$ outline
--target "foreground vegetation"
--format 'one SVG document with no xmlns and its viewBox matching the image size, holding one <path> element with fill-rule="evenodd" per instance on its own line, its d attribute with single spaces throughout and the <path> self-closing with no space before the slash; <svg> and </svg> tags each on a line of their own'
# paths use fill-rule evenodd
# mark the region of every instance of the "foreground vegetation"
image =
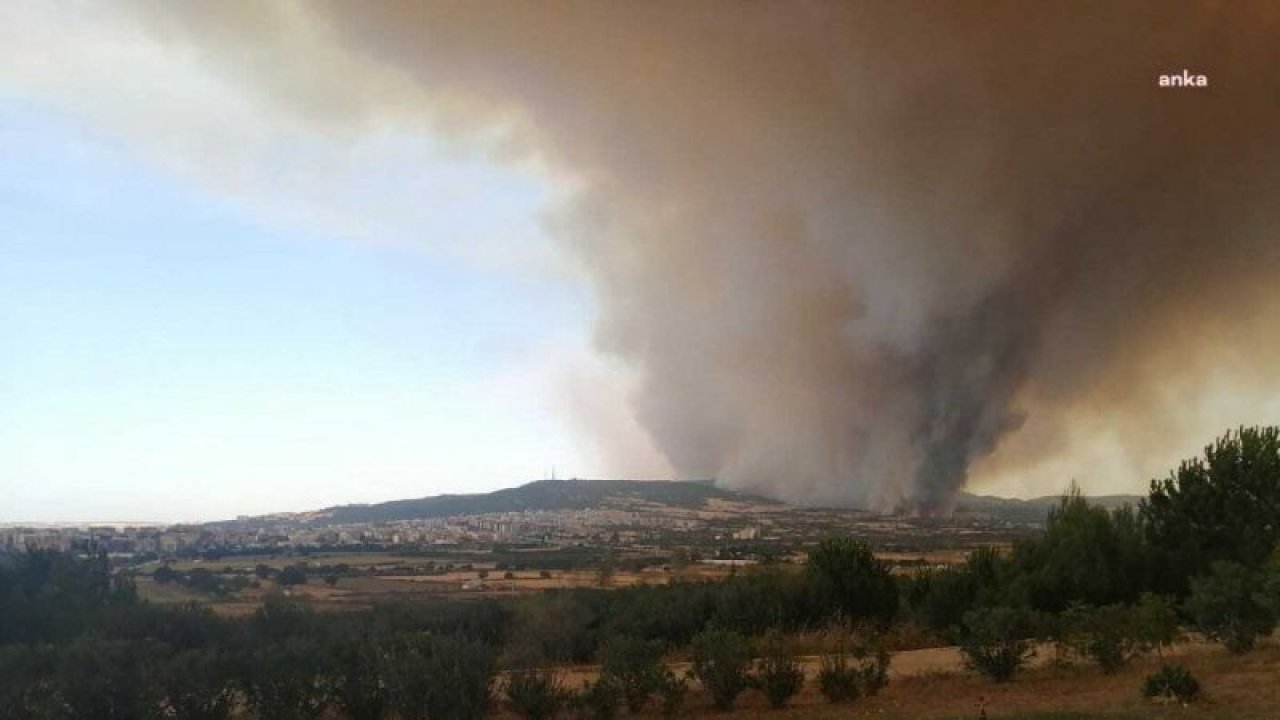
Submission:
<svg viewBox="0 0 1280 720">
<path fill-rule="evenodd" d="M 720 582 L 684 582 L 652 587 L 563 590 L 513 598 L 383 604 L 367 611 L 320 615 L 286 595 L 272 595 L 250 619 L 220 619 L 201 606 L 158 606 L 140 600 L 128 575 L 112 574 L 105 558 L 31 552 L 0 563 L 0 718 L 318 718 L 479 718 L 500 706 L 530 719 L 572 712 L 582 717 L 611 718 L 623 711 L 674 714 L 688 708 L 690 687 L 720 711 L 745 702 L 782 708 L 808 692 L 833 703 L 874 704 L 888 677 L 889 649 L 956 643 L 972 669 L 1000 684 L 1013 680 L 1049 641 L 1060 655 L 1097 664 L 1090 678 L 1123 678 L 1133 698 L 1145 684 L 1153 695 L 1191 702 L 1199 693 L 1182 693 L 1184 674 L 1213 694 L 1212 681 L 1164 660 L 1189 626 L 1233 653 L 1263 652 L 1274 671 L 1275 649 L 1255 650 L 1280 615 L 1280 431 L 1256 427 L 1229 434 L 1153 486 L 1141 506 L 1112 511 L 1092 506 L 1073 489 L 1053 512 L 1043 536 L 1004 553 L 978 551 L 960 566 L 899 579 L 861 543 L 837 537 L 813 547 L 802 572 L 767 567 Z M 818 635 L 826 639 L 816 674 L 797 663 L 798 641 Z M 584 687 L 570 687 L 557 666 L 600 662 L 603 668 Z M 960 704 L 950 714 L 967 718 L 982 710 Z M 1136 658 L 1143 676 L 1131 678 Z"/>
</svg>

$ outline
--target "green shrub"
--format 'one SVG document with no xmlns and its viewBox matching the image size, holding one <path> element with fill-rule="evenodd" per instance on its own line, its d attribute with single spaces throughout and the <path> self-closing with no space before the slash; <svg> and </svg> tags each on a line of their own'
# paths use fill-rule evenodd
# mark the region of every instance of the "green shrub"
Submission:
<svg viewBox="0 0 1280 720">
<path fill-rule="evenodd" d="M 1059 639 L 1060 645 L 1064 645 L 1074 654 L 1092 660 L 1107 674 L 1112 674 L 1127 662 L 1140 648 L 1135 627 L 1135 615 L 1133 610 L 1126 606 L 1117 604 L 1100 607 L 1072 606 L 1062 617 L 1064 627 Z"/>
<path fill-rule="evenodd" d="M 818 677 L 820 689 L 829 702 L 836 703 L 852 700 L 861 695 L 874 696 L 887 685 L 890 657 L 882 642 L 878 640 L 871 646 L 861 642 L 854 644 L 852 650 L 842 650 L 821 660 Z"/>
<path fill-rule="evenodd" d="M 777 708 L 784 706 L 802 687 L 804 679 L 803 671 L 795 660 L 784 638 L 775 632 L 765 639 L 762 656 L 757 662 L 752 681 L 765 695 L 770 707 Z"/>
<path fill-rule="evenodd" d="M 659 707 L 662 717 L 667 718 L 673 717 L 678 714 L 682 706 L 689 687 L 687 677 L 682 675 L 678 675 L 669 669 L 664 669 L 657 686 L 657 692 L 659 700 Z"/>
<path fill-rule="evenodd" d="M 622 701 L 622 689 L 617 679 L 611 676 L 601 674 L 594 683 L 589 681 L 585 683 L 581 689 L 573 699 L 573 704 L 579 717 L 585 720 L 612 720 L 618 714 Z"/>
<path fill-rule="evenodd" d="M 556 715 L 564 706 L 572 695 L 564 686 L 559 676 L 555 671 L 543 670 L 525 670 L 510 674 L 504 688 L 506 698 L 513 712 L 526 720 L 548 720 Z"/>
<path fill-rule="evenodd" d="M 859 650 L 855 652 L 855 657 L 860 658 L 860 666 L 858 672 L 862 693 L 868 696 L 874 696 L 888 684 L 888 674 L 890 659 L 888 652 L 882 645 L 878 645 L 874 651 Z"/>
<path fill-rule="evenodd" d="M 1192 675 L 1188 669 L 1182 666 L 1162 666 L 1160 670 L 1145 679 L 1142 689 L 1143 697 L 1157 699 L 1175 700 L 1185 703 L 1191 702 L 1199 695 L 1200 689 L 1199 683 Z"/>
<path fill-rule="evenodd" d="M 714 706 L 721 711 L 730 709 L 739 694 L 749 686 L 749 669 L 752 659 L 751 649 L 747 640 L 736 632 L 714 629 L 703 631 L 692 639 L 692 672 L 705 690 L 711 694 Z"/>
<path fill-rule="evenodd" d="M 296 637 L 266 646 L 257 653 L 247 674 L 247 700 L 258 716 L 275 720 L 307 720 L 318 717 L 328 702 L 327 694 L 322 687 L 324 669 L 321 662 L 324 654 L 318 643 L 312 640 Z"/>
<path fill-rule="evenodd" d="M 215 650 L 185 650 L 158 662 L 152 673 L 152 679 L 163 696 L 163 716 L 195 720 L 223 720 L 230 717 L 235 703 L 233 679 L 234 659 L 228 655 Z"/>
<path fill-rule="evenodd" d="M 606 643 L 602 652 L 602 674 L 614 678 L 620 687 L 628 710 L 632 713 L 639 713 L 647 703 L 650 696 L 657 690 L 662 678 L 663 669 L 660 663 L 662 648 L 660 643 L 629 636 L 616 636 Z"/>
<path fill-rule="evenodd" d="M 964 636 L 960 645 L 967 667 L 982 673 L 996 682 L 1007 682 L 1034 654 L 1034 645 L 1030 639 L 1030 617 L 1025 609 L 1006 606 L 973 610 L 964 615 Z"/>
<path fill-rule="evenodd" d="M 459 636 L 419 636 L 403 642 L 394 649 L 387 664 L 387 681 L 390 700 L 399 714 L 407 720 L 443 717 L 474 720 L 485 717 L 491 702 L 494 667 L 494 653 L 487 645 Z"/>
<path fill-rule="evenodd" d="M 859 696 L 861 679 L 859 669 L 850 664 L 847 654 L 842 652 L 835 655 L 827 656 L 822 658 L 818 675 L 818 682 L 820 690 L 829 702 L 834 703 L 847 702 L 855 699 Z"/>
<path fill-rule="evenodd" d="M 1262 574 L 1240 564 L 1231 562 L 1214 562 L 1208 575 L 1191 579 L 1191 593 L 1185 607 L 1194 618 L 1197 625 L 1209 638 L 1222 643 L 1232 653 L 1241 654 L 1253 649 L 1257 637 L 1269 635 L 1275 627 L 1276 618 L 1264 598 L 1264 579 Z"/>
</svg>

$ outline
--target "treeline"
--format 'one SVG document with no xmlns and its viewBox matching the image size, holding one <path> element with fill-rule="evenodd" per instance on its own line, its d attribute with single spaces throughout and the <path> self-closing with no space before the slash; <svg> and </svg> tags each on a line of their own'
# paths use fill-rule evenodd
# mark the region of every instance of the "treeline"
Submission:
<svg viewBox="0 0 1280 720">
<path fill-rule="evenodd" d="M 1280 610 L 1280 434 L 1275 427 L 1231 432 L 1153 486 L 1140 507 L 1109 511 L 1092 505 L 1072 490 L 1049 516 L 1045 534 L 1005 552 L 979 551 L 959 566 L 896 578 L 868 547 L 847 538 L 828 539 L 811 550 L 804 567 L 768 566 L 718 582 L 684 582 L 648 587 L 560 590 L 511 598 L 385 604 L 368 611 L 322 614 L 283 596 L 271 596 L 251 619 L 225 620 L 198 606 L 159 606 L 140 601 L 126 574 L 112 574 L 105 558 L 33 553 L 0 560 L 0 718 L 314 718 L 331 711 L 350 718 L 475 718 L 487 713 L 496 696 L 524 717 L 547 717 L 571 706 L 587 717 L 610 717 L 622 705 L 674 713 L 688 686 L 664 661 L 676 656 L 690 660 L 693 674 L 714 705 L 728 707 L 739 693 L 755 687 L 773 704 L 785 703 L 804 680 L 791 654 L 796 633 L 835 628 L 842 641 L 822 662 L 819 690 L 835 701 L 878 690 L 886 678 L 887 649 L 912 640 L 959 643 L 973 667 L 1000 681 L 1010 679 L 1040 640 L 1050 640 L 1111 672 L 1138 652 L 1159 651 L 1178 639 L 1180 626 L 1194 625 L 1235 652 L 1244 652 L 1273 628 Z M 565 689 L 550 667 L 581 662 L 603 662 L 602 678 L 581 689 Z M 1195 681 L 1175 667 L 1152 677 L 1153 693 L 1191 687 Z"/>
</svg>

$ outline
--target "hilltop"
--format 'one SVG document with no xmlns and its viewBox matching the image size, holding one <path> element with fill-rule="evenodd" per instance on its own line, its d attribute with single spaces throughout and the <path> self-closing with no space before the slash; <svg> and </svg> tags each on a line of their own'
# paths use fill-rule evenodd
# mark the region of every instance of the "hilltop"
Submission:
<svg viewBox="0 0 1280 720">
<path fill-rule="evenodd" d="M 478 494 L 450 494 L 378 503 L 336 506 L 308 514 L 312 524 L 351 524 L 536 510 L 569 510 L 606 509 L 659 511 L 664 508 L 701 509 L 716 501 L 731 508 L 782 507 L 782 503 L 766 497 L 719 488 L 709 481 L 567 480 L 539 480 L 516 487 Z"/>
</svg>

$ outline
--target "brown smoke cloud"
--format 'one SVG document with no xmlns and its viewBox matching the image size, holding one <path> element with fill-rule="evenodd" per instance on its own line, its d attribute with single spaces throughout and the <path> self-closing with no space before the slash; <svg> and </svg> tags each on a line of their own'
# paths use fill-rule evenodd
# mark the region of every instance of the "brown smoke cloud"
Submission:
<svg viewBox="0 0 1280 720">
<path fill-rule="evenodd" d="M 598 345 L 637 370 L 634 413 L 676 472 L 808 501 L 943 510 L 976 464 L 991 474 L 1024 472 L 1072 448 L 1072 438 L 1102 427 L 1140 455 L 1165 453 L 1202 428 L 1206 402 L 1230 403 L 1229 422 L 1246 422 L 1280 390 L 1270 365 L 1280 355 L 1277 216 L 1280 212 L 1280 9 L 1271 3 L 1165 2 L 407 2 L 333 2 L 295 6 L 252 3 L 236 14 L 158 4 L 145 13 L 155 33 L 198 47 L 303 113 L 350 119 L 430 111 L 437 128 L 516 127 L 520 146 L 571 179 L 577 193 L 560 215 L 560 234 L 588 269 L 600 302 Z M 348 68 L 313 64 L 296 40 L 302 26 L 398 77 L 372 88 Z M 1159 89 L 1156 77 L 1184 69 L 1209 76 L 1208 89 Z"/>
</svg>

